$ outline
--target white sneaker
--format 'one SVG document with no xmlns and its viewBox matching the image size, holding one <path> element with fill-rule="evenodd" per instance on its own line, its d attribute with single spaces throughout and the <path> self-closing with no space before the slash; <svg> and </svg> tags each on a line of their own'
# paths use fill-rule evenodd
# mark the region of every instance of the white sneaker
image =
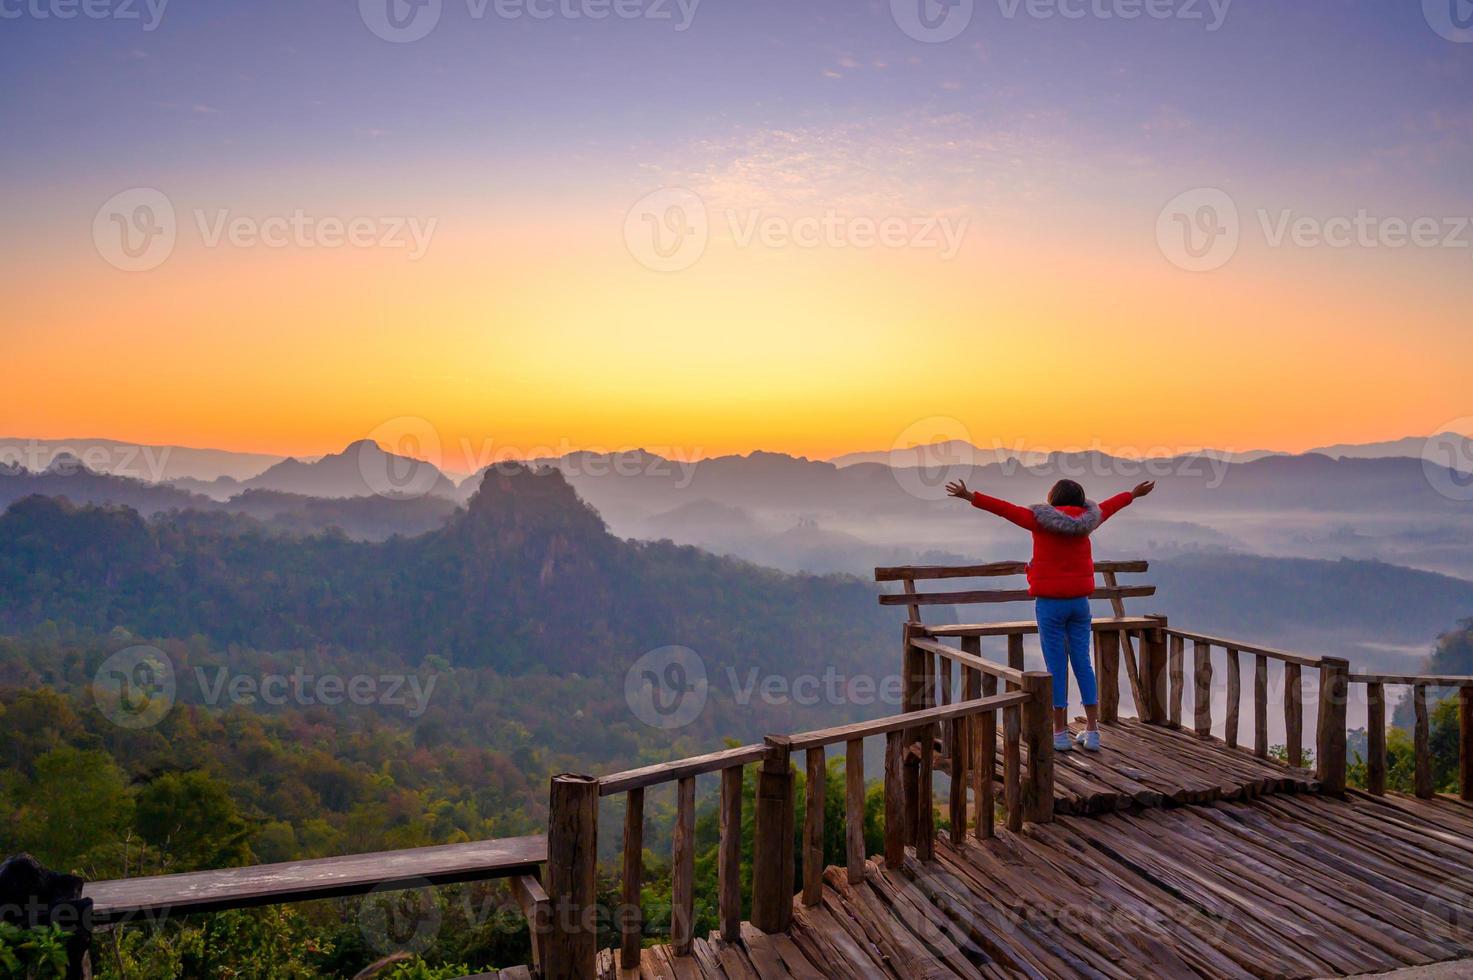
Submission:
<svg viewBox="0 0 1473 980">
<path fill-rule="evenodd" d="M 1056 732 L 1054 736 L 1054 752 L 1069 752 L 1073 750 L 1073 742 L 1070 734 L 1067 730 L 1062 732 Z"/>
<path fill-rule="evenodd" d="M 1098 752 L 1101 748 L 1101 741 L 1100 732 L 1097 730 L 1092 731 L 1086 730 L 1078 734 L 1076 740 L 1081 749 L 1092 752 Z"/>
</svg>

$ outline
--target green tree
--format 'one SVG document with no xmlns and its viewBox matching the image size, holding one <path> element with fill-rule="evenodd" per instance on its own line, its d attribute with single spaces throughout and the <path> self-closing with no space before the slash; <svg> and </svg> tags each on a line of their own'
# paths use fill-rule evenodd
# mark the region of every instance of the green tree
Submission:
<svg viewBox="0 0 1473 980">
<path fill-rule="evenodd" d="M 120 864 L 117 846 L 131 824 L 134 804 L 121 770 L 107 753 L 64 746 L 51 750 L 36 759 L 34 776 L 11 790 L 18 795 L 17 836 L 22 849 L 29 850 L 48 867 L 78 869 L 87 866 L 116 871 Z"/>
<path fill-rule="evenodd" d="M 253 861 L 250 845 L 251 829 L 240 813 L 225 784 L 204 771 L 166 773 L 149 782 L 137 795 L 134 825 L 140 836 L 167 857 L 171 870 L 177 871 L 245 865 Z"/>
</svg>

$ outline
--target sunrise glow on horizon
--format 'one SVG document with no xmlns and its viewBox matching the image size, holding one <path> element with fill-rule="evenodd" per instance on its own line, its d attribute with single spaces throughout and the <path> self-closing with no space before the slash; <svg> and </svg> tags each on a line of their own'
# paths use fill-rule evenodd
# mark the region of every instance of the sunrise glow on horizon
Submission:
<svg viewBox="0 0 1473 980">
<path fill-rule="evenodd" d="M 689 458 L 767 450 L 821 458 L 906 444 L 915 425 L 942 418 L 936 436 L 1034 448 L 1300 450 L 1471 428 L 1465 369 L 1473 356 L 1473 235 L 1467 174 L 1473 161 L 1473 46 L 1439 35 L 1414 5 L 1232 3 L 1220 23 L 1011 17 L 984 3 L 957 38 L 930 44 L 907 35 L 886 3 L 703 3 L 684 29 L 657 19 L 475 18 L 449 1 L 428 36 L 403 44 L 377 36 L 353 5 L 169 6 L 152 31 L 128 22 L 23 18 L 0 25 L 6 130 L 41 135 L 5 143 L 0 262 L 6 380 L 0 436 L 95 437 L 290 455 L 327 454 L 406 416 L 432 425 L 457 471 L 463 446 L 542 450 L 647 448 Z M 140 188 L 167 202 L 171 243 L 163 260 L 132 272 L 107 242 L 110 200 L 135 213 Z M 1235 225 L 1231 255 L 1220 262 L 1171 244 L 1177 204 L 1190 234 L 1210 191 L 1226 195 Z M 362 241 L 338 242 L 356 221 Z"/>
</svg>

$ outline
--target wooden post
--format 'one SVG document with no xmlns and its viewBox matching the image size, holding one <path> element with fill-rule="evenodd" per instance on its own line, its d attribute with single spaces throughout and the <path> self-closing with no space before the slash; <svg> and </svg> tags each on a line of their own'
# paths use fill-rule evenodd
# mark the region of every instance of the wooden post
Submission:
<svg viewBox="0 0 1473 980">
<path fill-rule="evenodd" d="M 579 980 L 596 975 L 597 944 L 596 907 L 597 818 L 599 795 L 599 782 L 592 777 L 562 773 L 551 780 L 548 825 L 547 889 L 552 920 L 545 948 L 547 954 L 544 974 L 547 980 Z"/>
<path fill-rule="evenodd" d="M 952 734 L 950 741 L 952 748 L 948 805 L 952 844 L 957 844 L 965 834 L 966 829 L 968 768 L 970 762 L 969 743 L 969 725 L 975 721 L 975 717 L 960 717 L 947 722 Z"/>
<path fill-rule="evenodd" d="M 991 838 L 994 834 L 996 801 L 995 778 L 997 759 L 997 711 L 986 711 L 977 719 L 976 758 L 973 772 L 975 805 L 977 812 L 974 829 L 975 836 L 979 839 Z M 998 680 L 994 675 L 982 675 L 981 680 L 981 692 L 983 697 L 990 697 L 997 693 Z"/>
<path fill-rule="evenodd" d="M 952 662 L 948 659 L 937 656 L 934 661 L 939 674 L 939 701 L 934 703 L 941 705 L 947 705 L 952 703 Z M 942 749 L 941 754 L 944 760 L 951 761 L 955 748 L 951 739 L 953 726 L 948 724 L 941 726 L 940 736 L 942 743 Z"/>
<path fill-rule="evenodd" d="M 807 749 L 806 760 L 805 812 L 803 843 L 803 904 L 811 908 L 821 902 L 825 861 L 824 850 L 824 816 L 826 797 L 826 754 L 823 746 Z"/>
<path fill-rule="evenodd" d="M 1166 720 L 1166 633 L 1168 625 L 1167 617 L 1153 615 L 1157 625 L 1143 632 L 1141 676 L 1144 697 L 1149 707 L 1145 719 L 1152 723 L 1163 724 Z"/>
<path fill-rule="evenodd" d="M 934 840 L 935 836 L 934 815 L 934 785 L 933 762 L 936 725 L 929 722 L 921 728 L 920 750 L 916 823 L 916 855 L 918 859 L 928 861 L 934 859 Z"/>
<path fill-rule="evenodd" d="M 731 943 L 739 939 L 742 920 L 740 866 L 742 847 L 741 833 L 742 815 L 743 767 L 733 766 L 722 770 L 719 850 L 718 855 L 718 897 L 720 932 L 723 939 Z"/>
<path fill-rule="evenodd" d="M 624 969 L 637 969 L 640 965 L 643 930 L 643 921 L 641 899 L 642 871 L 644 787 L 630 789 L 626 795 L 626 808 L 623 845 L 623 869 L 621 897 L 622 908 L 620 917 L 621 946 L 620 959 Z"/>
<path fill-rule="evenodd" d="M 1024 637 L 1021 633 L 1008 634 L 1008 664 L 1011 669 L 1022 671 L 1024 667 L 1025 656 Z"/>
<path fill-rule="evenodd" d="M 1096 631 L 1094 637 L 1096 651 L 1097 671 L 1100 693 L 1099 708 L 1101 721 L 1107 723 L 1118 721 L 1120 692 L 1119 687 L 1119 666 L 1120 656 L 1119 633 L 1113 630 Z"/>
<path fill-rule="evenodd" d="M 1194 729 L 1197 735 L 1205 737 L 1211 735 L 1211 693 L 1213 673 L 1210 644 L 1195 640 L 1193 645 L 1194 661 Z"/>
<path fill-rule="evenodd" d="M 979 741 L 981 714 L 975 714 L 959 720 L 957 736 L 959 748 L 957 761 L 953 773 L 951 820 L 952 824 L 951 841 L 954 847 L 959 847 L 966 834 L 966 824 L 969 787 L 980 787 L 978 771 L 981 755 Z M 981 699 L 981 671 L 967 667 L 961 673 L 964 701 Z M 974 806 L 980 808 L 980 789 L 975 795 Z"/>
<path fill-rule="evenodd" d="M 1384 686 L 1380 683 L 1367 684 L 1368 730 L 1367 789 L 1373 795 L 1384 795 L 1386 788 L 1387 765 L 1386 734 L 1386 723 L 1384 701 Z"/>
<path fill-rule="evenodd" d="M 1004 709 L 1004 796 L 1007 828 L 1011 831 L 1020 831 L 1023 824 L 1023 809 L 1020 771 L 1022 722 L 1020 705 L 1010 705 Z"/>
<path fill-rule="evenodd" d="M 917 790 L 913 801 L 914 809 L 910 817 L 914 831 L 913 841 L 918 860 L 931 860 L 934 856 L 934 774 L 933 767 L 937 726 L 933 723 L 928 723 L 915 730 L 919 750 L 916 777 Z M 937 707 L 937 673 L 939 656 L 924 652 L 919 662 L 922 678 L 919 692 L 921 709 Z"/>
<path fill-rule="evenodd" d="M 1130 632 L 1126 630 L 1120 630 L 1116 634 L 1137 718 L 1143 721 L 1147 720 L 1147 699 L 1141 682 L 1140 667 L 1144 657 L 1144 638 L 1139 645 L 1142 659 L 1138 661 Z"/>
<path fill-rule="evenodd" d="M 676 956 L 689 956 L 694 935 L 695 776 L 689 776 L 677 780 L 677 813 L 673 832 L 672 881 L 671 947 Z"/>
<path fill-rule="evenodd" d="M 1184 694 L 1184 659 L 1185 639 L 1178 635 L 1171 635 L 1169 639 L 1169 654 L 1168 667 L 1169 685 L 1168 708 L 1168 723 L 1173 727 L 1179 727 L 1182 719 Z"/>
<path fill-rule="evenodd" d="M 1302 730 L 1303 724 L 1301 668 L 1298 664 L 1286 663 L 1284 670 L 1285 684 L 1283 699 L 1285 717 L 1287 760 L 1290 767 L 1303 767 L 1303 745 Z"/>
<path fill-rule="evenodd" d="M 1431 798 L 1434 794 L 1431 767 L 1431 760 L 1426 689 L 1425 685 L 1415 685 L 1413 689 L 1415 720 L 1414 747 L 1415 754 L 1414 787 L 1415 795 L 1420 798 Z"/>
<path fill-rule="evenodd" d="M 920 710 L 924 705 L 925 666 L 924 659 L 927 655 L 911 646 L 910 642 L 915 634 L 916 627 L 908 623 L 904 630 L 905 646 L 902 712 L 908 713 Z M 903 839 L 906 845 L 913 846 L 917 839 L 916 817 L 919 804 L 919 759 L 910 759 L 907 754 L 903 759 L 903 793 L 904 805 L 902 821 Z M 904 744 L 908 746 L 918 741 L 921 735 L 919 728 L 905 729 Z"/>
<path fill-rule="evenodd" d="M 1255 741 L 1254 754 L 1261 758 L 1267 758 L 1268 754 L 1267 714 L 1268 692 L 1268 670 L 1267 657 L 1261 654 L 1255 656 L 1254 701 L 1254 709 Z"/>
<path fill-rule="evenodd" d="M 1236 748 L 1238 744 L 1241 692 L 1241 667 L 1239 650 L 1229 646 L 1226 650 L 1227 682 L 1227 696 L 1224 741 L 1229 748 Z"/>
<path fill-rule="evenodd" d="M 1465 801 L 1473 801 L 1473 744 L 1469 744 L 1473 736 L 1473 689 L 1465 686 L 1459 688 L 1459 724 L 1460 740 L 1459 761 L 1460 783 L 1460 798 Z"/>
<path fill-rule="evenodd" d="M 920 609 L 918 604 L 914 603 L 907 604 L 909 622 L 919 624 L 920 622 Z M 903 577 L 903 589 L 906 594 L 912 596 L 916 594 L 916 591 L 913 578 L 909 576 Z"/>
<path fill-rule="evenodd" d="M 768 736 L 765 740 L 769 751 L 759 769 L 756 795 L 752 877 L 752 925 L 768 934 L 785 932 L 791 922 L 793 878 L 792 870 L 794 843 L 792 835 L 794 775 L 790 767 L 791 750 L 788 737 Z"/>
<path fill-rule="evenodd" d="M 550 923 L 550 904 L 538 874 L 517 875 L 508 879 L 511 892 L 524 914 L 531 934 L 532 970 L 533 976 L 541 977 L 546 957 L 545 945 Z"/>
<path fill-rule="evenodd" d="M 853 739 L 846 742 L 846 865 L 848 882 L 852 885 L 861 883 L 865 878 L 866 853 L 864 831 L 865 790 L 863 744 L 862 739 Z"/>
<path fill-rule="evenodd" d="M 1316 773 L 1321 785 L 1321 792 L 1334 795 L 1343 795 L 1346 783 L 1347 741 L 1346 724 L 1347 712 L 1349 664 L 1347 660 L 1327 657 L 1322 660 L 1320 671 L 1319 707 L 1317 720 L 1316 757 Z"/>
<path fill-rule="evenodd" d="M 887 868 L 897 871 L 902 866 L 905 854 L 905 822 L 906 804 L 904 755 L 905 735 L 900 729 L 886 733 L 884 794 L 885 810 L 885 860 Z"/>
<path fill-rule="evenodd" d="M 1023 688 L 1031 696 L 1023 706 L 1023 737 L 1027 746 L 1029 765 L 1023 793 L 1024 819 L 1037 823 L 1052 823 L 1054 808 L 1053 712 L 1052 677 L 1047 671 L 1030 671 L 1023 674 Z"/>
</svg>

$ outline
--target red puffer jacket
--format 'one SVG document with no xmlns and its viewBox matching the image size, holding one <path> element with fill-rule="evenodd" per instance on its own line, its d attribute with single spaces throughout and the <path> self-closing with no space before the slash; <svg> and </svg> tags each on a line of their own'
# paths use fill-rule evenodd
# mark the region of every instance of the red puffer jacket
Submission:
<svg viewBox="0 0 1473 980">
<path fill-rule="evenodd" d="M 1057 508 L 1046 504 L 1024 507 L 977 492 L 972 495 L 973 505 L 1003 518 L 1033 533 L 1034 550 L 1027 572 L 1030 594 L 1039 598 L 1076 598 L 1089 595 L 1096 589 L 1090 534 L 1113 515 L 1133 501 L 1133 495 L 1127 491 L 1111 497 L 1099 504 L 1089 503 L 1083 508 L 1068 506 Z"/>
</svg>

